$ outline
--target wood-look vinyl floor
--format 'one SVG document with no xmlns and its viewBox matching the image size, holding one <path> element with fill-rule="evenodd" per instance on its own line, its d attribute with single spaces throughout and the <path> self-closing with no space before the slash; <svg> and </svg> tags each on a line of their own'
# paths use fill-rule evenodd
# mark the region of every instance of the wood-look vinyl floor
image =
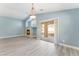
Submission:
<svg viewBox="0 0 79 59">
<path fill-rule="evenodd" d="M 0 39 L 0 56 L 78 56 L 79 55 L 79 51 L 77 50 L 75 50 L 73 49 L 60 46 L 57 46 L 52 43 L 46 42 L 44 41 L 31 38 L 21 37 L 14 37 L 16 38 L 12 38 Z"/>
</svg>

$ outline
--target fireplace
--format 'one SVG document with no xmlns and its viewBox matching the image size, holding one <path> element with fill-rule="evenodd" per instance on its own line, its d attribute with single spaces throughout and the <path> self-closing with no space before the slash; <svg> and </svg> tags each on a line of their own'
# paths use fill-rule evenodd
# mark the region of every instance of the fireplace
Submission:
<svg viewBox="0 0 79 59">
<path fill-rule="evenodd" d="M 37 33 L 36 35 L 37 28 L 26 28 L 25 32 L 25 36 L 30 37 L 36 37 Z"/>
<path fill-rule="evenodd" d="M 28 36 L 29 34 L 30 36 L 30 29 L 25 30 L 28 32 L 26 32 Z"/>
</svg>

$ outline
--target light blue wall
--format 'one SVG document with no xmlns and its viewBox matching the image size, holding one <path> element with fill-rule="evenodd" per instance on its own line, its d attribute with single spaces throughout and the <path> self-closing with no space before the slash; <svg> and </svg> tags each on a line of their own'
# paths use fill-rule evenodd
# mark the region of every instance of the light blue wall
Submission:
<svg viewBox="0 0 79 59">
<path fill-rule="evenodd" d="M 27 19 L 26 20 L 26 27 L 36 27 L 36 20 L 31 20 L 33 19 L 29 18 Z"/>
<path fill-rule="evenodd" d="M 31 27 L 31 19 L 29 17 L 27 20 L 26 18 L 26 22 L 25 26 L 27 27 Z"/>
<path fill-rule="evenodd" d="M 16 19 L 16 18 L 3 17 L 0 17 L 0 37 L 6 37 L 10 36 L 23 35 L 24 33 L 24 21 Z"/>
<path fill-rule="evenodd" d="M 63 40 L 65 44 L 68 44 L 74 46 L 78 46 L 79 48 L 79 8 L 75 9 L 67 10 L 62 11 L 54 12 L 39 14 L 37 16 L 37 27 L 38 25 L 37 34 L 38 38 L 42 37 L 41 36 L 40 30 L 41 31 L 40 27 L 40 23 L 38 23 L 42 20 L 44 20 L 54 18 L 59 17 L 59 36 L 58 40 L 57 38 L 58 42 L 63 42 Z"/>
<path fill-rule="evenodd" d="M 32 27 L 32 35 L 35 37 L 37 37 L 37 27 Z"/>
</svg>

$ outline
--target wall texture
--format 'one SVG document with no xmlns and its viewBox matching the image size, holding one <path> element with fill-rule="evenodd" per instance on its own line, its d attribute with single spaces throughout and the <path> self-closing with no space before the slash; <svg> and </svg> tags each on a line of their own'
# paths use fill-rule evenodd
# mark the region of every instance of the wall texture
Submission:
<svg viewBox="0 0 79 59">
<path fill-rule="evenodd" d="M 16 19 L 16 18 L 3 17 L 0 17 L 0 38 L 3 38 L 15 36 L 24 35 L 24 21 Z"/>
<path fill-rule="evenodd" d="M 74 46 L 75 46 L 79 47 L 79 9 L 78 8 L 76 9 L 66 10 L 62 11 L 54 12 L 39 14 L 37 16 L 37 25 L 38 29 L 37 30 L 37 34 L 38 38 L 41 38 L 41 32 L 40 34 L 41 29 L 40 25 L 40 21 L 43 20 L 54 18 L 60 17 L 59 18 L 59 35 L 58 39 L 55 39 L 59 41 L 57 42 L 61 42 L 62 44 L 62 42 L 69 45 Z"/>
</svg>

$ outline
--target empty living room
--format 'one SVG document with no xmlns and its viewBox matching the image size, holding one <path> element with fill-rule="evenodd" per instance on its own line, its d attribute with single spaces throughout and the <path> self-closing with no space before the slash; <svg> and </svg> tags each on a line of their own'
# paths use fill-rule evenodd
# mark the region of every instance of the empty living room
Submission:
<svg viewBox="0 0 79 59">
<path fill-rule="evenodd" d="M 79 56 L 79 3 L 0 3 L 0 56 Z"/>
</svg>

